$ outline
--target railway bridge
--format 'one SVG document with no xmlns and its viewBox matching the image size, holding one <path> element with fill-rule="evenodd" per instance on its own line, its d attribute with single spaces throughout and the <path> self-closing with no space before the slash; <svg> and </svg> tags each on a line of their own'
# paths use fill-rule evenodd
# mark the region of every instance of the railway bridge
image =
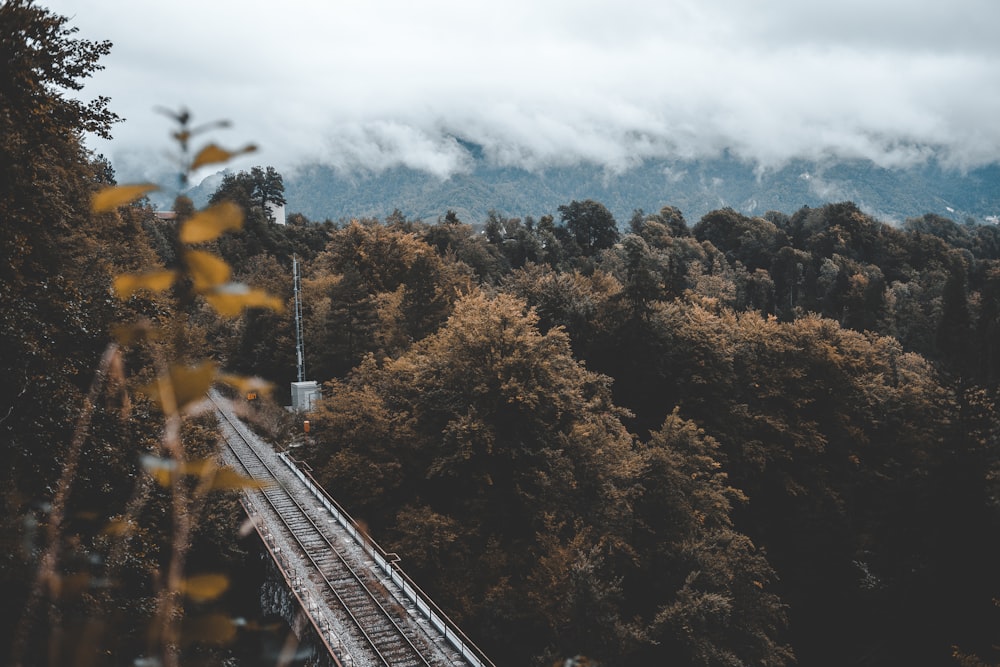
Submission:
<svg viewBox="0 0 1000 667">
<path fill-rule="evenodd" d="M 226 464 L 263 483 L 261 489 L 244 490 L 243 505 L 301 614 L 297 636 L 309 633 L 317 650 L 312 664 L 339 667 L 494 667 L 491 662 L 400 569 L 396 555 L 386 552 L 363 533 L 349 515 L 287 453 L 278 453 L 233 414 L 230 402 L 213 391 L 212 398 L 226 445 L 222 454 Z"/>
</svg>

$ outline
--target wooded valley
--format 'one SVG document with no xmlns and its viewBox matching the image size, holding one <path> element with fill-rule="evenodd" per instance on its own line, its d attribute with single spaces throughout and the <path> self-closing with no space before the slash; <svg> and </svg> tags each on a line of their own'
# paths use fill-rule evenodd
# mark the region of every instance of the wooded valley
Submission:
<svg viewBox="0 0 1000 667">
<path fill-rule="evenodd" d="M 995 665 L 1000 628 L 1000 487 L 1000 228 L 927 215 L 889 226 L 847 202 L 751 217 L 724 208 L 690 222 L 670 204 L 619 221 L 597 200 L 575 200 L 537 217 L 413 220 L 402 215 L 317 222 L 293 212 L 285 226 L 273 224 L 266 205 L 282 197 L 281 175 L 264 167 L 224 179 L 211 203 L 235 202 L 244 212 L 243 230 L 211 238 L 197 247 L 224 260 L 236 282 L 265 290 L 287 307 L 250 308 L 223 318 L 196 280 L 153 290 L 149 281 L 124 295 L 118 277 L 144 271 L 197 272 L 177 228 L 196 211 L 179 195 L 174 220 L 164 220 L 142 199 L 98 213 L 91 196 L 116 180 L 108 162 L 83 147 L 84 132 L 109 132 L 116 119 L 104 98 L 85 105 L 59 93 L 92 73 L 109 45 L 75 39 L 61 18 L 20 0 L 0 6 L 3 93 L 0 104 L 0 351 L 0 427 L 5 476 L 0 577 L 6 593 L 3 641 L 26 664 L 132 664 L 146 649 L 180 534 L 190 572 L 250 568 L 232 490 L 187 488 L 205 502 L 187 516 L 145 457 L 161 456 L 172 421 L 163 396 L 142 387 L 162 376 L 166 358 L 193 366 L 206 358 L 233 373 L 264 378 L 278 387 L 257 420 L 309 462 L 322 483 L 386 547 L 401 554 L 405 568 L 499 665 L 547 665 L 578 654 L 605 665 Z M 281 409 L 295 373 L 291 264 L 300 262 L 307 375 L 325 384 L 307 437 Z M 194 415 L 177 427 L 190 461 L 210 458 L 216 439 L 211 419 Z M 185 664 L 217 664 L 235 651 L 192 630 L 183 646 Z M 185 606 L 185 614 L 251 615 L 205 601 Z M 39 578 L 45 553 L 59 566 Z"/>
</svg>

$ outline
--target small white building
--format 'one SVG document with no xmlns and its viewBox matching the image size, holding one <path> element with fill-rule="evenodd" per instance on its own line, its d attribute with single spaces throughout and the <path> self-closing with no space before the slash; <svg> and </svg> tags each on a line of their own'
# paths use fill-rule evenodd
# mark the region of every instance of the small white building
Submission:
<svg viewBox="0 0 1000 667">
<path fill-rule="evenodd" d="M 286 226 L 286 219 L 285 204 L 277 204 L 273 202 L 267 202 L 266 205 L 268 214 L 275 222 L 275 224 Z"/>
<path fill-rule="evenodd" d="M 320 389 L 316 381 L 291 382 L 292 410 L 296 412 L 306 412 L 312 410 L 314 404 L 321 396 Z"/>
</svg>

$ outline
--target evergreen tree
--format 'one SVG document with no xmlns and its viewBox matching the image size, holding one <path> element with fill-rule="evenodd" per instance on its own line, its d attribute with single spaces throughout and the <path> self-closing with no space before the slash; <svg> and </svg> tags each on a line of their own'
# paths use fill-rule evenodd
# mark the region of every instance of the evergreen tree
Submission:
<svg viewBox="0 0 1000 667">
<path fill-rule="evenodd" d="M 574 201 L 558 207 L 563 224 L 584 257 L 593 257 L 599 250 L 610 247 L 619 239 L 619 234 L 616 221 L 608 209 L 602 204 L 593 200 L 588 199 L 583 201 Z"/>
<path fill-rule="evenodd" d="M 970 339 L 972 320 L 968 299 L 968 278 L 965 258 L 957 252 L 952 254 L 948 269 L 948 276 L 943 288 L 941 316 L 937 331 L 937 347 L 939 356 L 959 374 L 967 376 L 970 371 Z"/>
</svg>

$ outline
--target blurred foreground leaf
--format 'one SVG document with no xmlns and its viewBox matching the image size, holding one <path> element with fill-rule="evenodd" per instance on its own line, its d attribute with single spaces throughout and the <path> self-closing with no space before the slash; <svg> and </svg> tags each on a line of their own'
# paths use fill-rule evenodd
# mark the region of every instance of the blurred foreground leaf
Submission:
<svg viewBox="0 0 1000 667">
<path fill-rule="evenodd" d="M 212 384 L 215 378 L 217 367 L 216 363 L 209 360 L 197 366 L 171 365 L 167 377 L 161 377 L 156 381 L 142 387 L 140 391 L 154 400 L 165 413 L 172 412 L 171 408 L 178 410 L 182 410 L 188 405 L 203 398 Z M 172 391 L 172 396 L 168 397 L 163 396 L 161 387 L 165 389 L 169 387 Z"/>
<path fill-rule="evenodd" d="M 214 240 L 223 233 L 230 230 L 238 230 L 242 228 L 244 216 L 242 210 L 236 203 L 226 201 L 212 206 L 195 214 L 182 225 L 180 232 L 180 240 L 185 243 L 199 243 Z"/>
<path fill-rule="evenodd" d="M 195 157 L 190 167 L 192 171 L 206 165 L 226 162 L 235 157 L 256 151 L 256 146 L 251 144 L 235 151 L 231 151 L 221 148 L 217 144 L 211 143 L 201 149 Z"/>
<path fill-rule="evenodd" d="M 166 487 L 170 486 L 177 468 L 176 462 L 170 459 L 161 458 L 150 455 L 144 455 L 141 459 L 141 465 L 161 486 Z"/>
<path fill-rule="evenodd" d="M 108 212 L 136 200 L 148 192 L 154 191 L 159 189 L 155 184 L 140 184 L 106 187 L 93 195 L 91 201 L 91 210 L 95 213 Z"/>
<path fill-rule="evenodd" d="M 217 472 L 210 488 L 216 490 L 262 489 L 269 483 L 244 476 L 231 468 L 225 467 L 221 467 Z"/>
<path fill-rule="evenodd" d="M 196 602 L 204 602 L 218 598 L 229 586 L 229 580 L 225 575 L 219 574 L 205 574 L 187 578 L 182 583 L 181 589 L 187 597 Z"/>
<path fill-rule="evenodd" d="M 130 521 L 120 518 L 114 518 L 101 530 L 101 534 L 116 537 L 121 537 L 133 531 L 134 527 Z"/>
<path fill-rule="evenodd" d="M 270 394 L 274 388 L 274 384 L 258 376 L 249 377 L 231 374 L 220 374 L 218 380 L 234 388 L 242 394 L 253 392 L 265 394 Z"/>
<path fill-rule="evenodd" d="M 124 274 L 114 277 L 113 287 L 119 298 L 123 300 L 128 298 L 137 291 L 145 289 L 155 292 L 160 292 L 170 288 L 178 275 L 175 271 L 167 270 L 163 271 L 154 271 L 141 274 Z"/>
<path fill-rule="evenodd" d="M 280 312 L 284 309 L 284 303 L 278 298 L 263 290 L 250 288 L 242 283 L 228 283 L 204 295 L 206 299 L 219 314 L 225 317 L 236 317 L 246 308 L 258 307 L 265 308 Z"/>
<path fill-rule="evenodd" d="M 231 270 L 228 264 L 216 255 L 205 251 L 193 250 L 185 253 L 184 258 L 189 270 L 195 290 L 204 291 L 226 283 L 230 279 Z"/>
</svg>

